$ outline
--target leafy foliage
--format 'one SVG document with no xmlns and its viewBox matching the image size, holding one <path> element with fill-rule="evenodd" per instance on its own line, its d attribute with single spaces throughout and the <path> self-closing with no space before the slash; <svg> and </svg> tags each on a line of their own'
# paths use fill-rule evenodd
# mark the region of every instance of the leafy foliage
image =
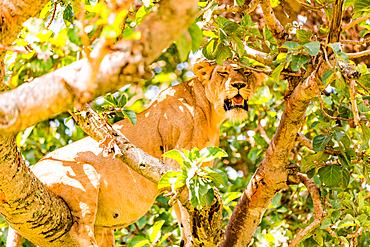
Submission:
<svg viewBox="0 0 370 247">
<path fill-rule="evenodd" d="M 202 167 L 202 163 L 207 163 L 216 158 L 223 157 L 227 157 L 227 153 L 218 147 L 208 147 L 201 150 L 195 147 L 192 151 L 184 150 L 181 152 L 177 150 L 172 150 L 162 155 L 168 158 L 174 159 L 181 165 L 181 171 L 169 171 L 160 179 L 158 186 L 159 189 L 170 187 L 175 194 L 179 188 L 183 186 L 187 187 L 189 191 L 189 196 L 190 202 L 193 207 L 200 208 L 204 206 L 209 206 L 212 204 L 214 197 L 214 187 L 218 188 L 221 184 L 224 188 L 227 184 L 228 179 L 226 174 L 222 171 L 211 167 Z"/>
</svg>

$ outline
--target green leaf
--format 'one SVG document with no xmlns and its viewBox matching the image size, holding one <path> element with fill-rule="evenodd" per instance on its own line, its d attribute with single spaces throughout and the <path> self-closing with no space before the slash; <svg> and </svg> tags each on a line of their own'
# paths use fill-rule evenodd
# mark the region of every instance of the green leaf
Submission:
<svg viewBox="0 0 370 247">
<path fill-rule="evenodd" d="M 216 58 L 217 52 L 217 48 L 218 48 L 217 44 L 218 40 L 216 39 L 212 39 L 205 45 L 204 46 L 202 50 L 203 55 L 209 60 L 214 60 Z"/>
<path fill-rule="evenodd" d="M 321 246 L 323 246 L 323 241 L 324 243 L 323 239 L 322 232 L 320 229 L 315 229 L 314 233 L 313 234 L 313 239 Z"/>
<path fill-rule="evenodd" d="M 370 0 L 357 0 L 356 2 L 355 0 L 353 12 L 356 13 L 354 12 L 358 12 L 369 11 L 370 9 Z"/>
<path fill-rule="evenodd" d="M 322 81 L 324 85 L 326 85 L 330 83 L 331 82 L 334 75 L 334 71 L 332 70 L 329 70 L 325 71 L 325 72 L 322 77 Z"/>
<path fill-rule="evenodd" d="M 123 113 L 125 117 L 129 119 L 132 124 L 135 125 L 137 121 L 137 117 L 135 113 L 131 110 L 122 110 L 121 112 Z"/>
<path fill-rule="evenodd" d="M 73 23 L 73 19 L 74 15 L 72 8 L 72 7 L 69 3 L 65 8 L 63 12 L 63 17 L 64 21 L 69 21 L 67 22 Z M 53 4 L 57 4 L 56 2 Z"/>
<path fill-rule="evenodd" d="M 139 25 L 149 13 L 151 9 L 151 7 L 148 8 L 143 5 L 143 6 L 140 7 L 136 14 L 136 25 Z"/>
<path fill-rule="evenodd" d="M 318 170 L 318 174 L 320 175 L 321 182 L 322 180 L 327 186 L 332 187 L 337 186 L 341 179 L 342 168 L 338 165 L 329 165 L 324 167 L 323 167 Z"/>
<path fill-rule="evenodd" d="M 217 45 L 220 46 L 221 46 L 218 51 L 216 55 L 216 60 L 217 64 L 222 65 L 223 61 L 225 61 L 225 60 L 233 55 L 231 49 L 227 46 L 225 46 L 221 44 Z"/>
<path fill-rule="evenodd" d="M 236 0 L 236 2 L 238 6 L 242 6 L 244 4 L 245 0 Z"/>
<path fill-rule="evenodd" d="M 129 242 L 128 247 L 141 247 L 145 245 L 150 243 L 145 237 L 141 236 L 136 236 Z"/>
<path fill-rule="evenodd" d="M 158 184 L 158 189 L 163 189 L 161 188 L 169 187 L 171 186 L 170 179 L 174 177 L 176 177 L 180 175 L 180 172 L 174 171 L 169 171 L 165 173 L 161 178 Z"/>
<path fill-rule="evenodd" d="M 234 47 L 235 47 L 239 57 L 242 57 L 243 56 L 245 52 L 244 48 L 244 44 L 243 43 L 239 37 L 235 35 L 231 35 L 230 38 Z"/>
<path fill-rule="evenodd" d="M 338 141 L 338 142 L 342 140 L 342 139 L 346 134 L 343 132 L 339 130 L 334 130 L 333 133 L 334 140 Z"/>
<path fill-rule="evenodd" d="M 127 101 L 126 97 L 123 93 L 118 103 L 118 106 L 122 108 L 123 107 L 126 105 Z"/>
<path fill-rule="evenodd" d="M 109 105 L 116 107 L 118 104 L 118 102 L 116 98 L 111 94 L 107 94 L 104 98 Z"/>
<path fill-rule="evenodd" d="M 297 37 L 300 41 L 305 43 L 310 41 L 310 37 L 312 36 L 312 31 L 308 30 L 300 29 L 296 31 L 296 33 Z"/>
<path fill-rule="evenodd" d="M 343 189 L 346 189 L 348 187 L 350 180 L 350 175 L 349 171 L 345 168 L 343 168 L 341 174 L 340 180 L 338 186 Z"/>
<path fill-rule="evenodd" d="M 161 231 L 160 231 L 162 227 L 165 222 L 164 220 L 162 220 L 155 222 L 155 223 L 151 229 L 148 231 L 152 230 L 152 231 L 149 236 L 150 242 L 153 243 L 157 242 L 161 236 Z"/>
<path fill-rule="evenodd" d="M 322 221 L 320 229 L 326 229 L 326 228 L 331 226 L 333 224 L 329 218 L 326 218 Z"/>
<path fill-rule="evenodd" d="M 299 47 L 301 46 L 296 42 L 292 41 L 288 41 L 284 43 L 281 47 L 284 47 L 289 49 L 290 50 L 294 50 Z"/>
<path fill-rule="evenodd" d="M 291 69 L 295 72 L 299 71 L 300 68 L 310 60 L 310 57 L 307 55 L 302 54 L 298 54 L 293 56 L 291 65 Z"/>
<path fill-rule="evenodd" d="M 237 30 L 239 26 L 237 23 L 233 22 L 229 22 L 223 27 L 223 31 L 224 30 L 226 34 L 230 35 L 231 34 Z"/>
<path fill-rule="evenodd" d="M 201 44 L 203 39 L 203 35 L 202 31 L 194 21 L 191 26 L 188 29 L 190 35 L 192 40 L 192 51 L 195 53 L 199 48 Z"/>
<path fill-rule="evenodd" d="M 182 165 L 184 161 L 190 162 L 190 161 L 186 155 L 184 153 L 174 149 L 167 152 L 162 155 L 164 157 L 170 158 L 175 160 L 181 165 Z"/>
<path fill-rule="evenodd" d="M 302 170 L 305 171 L 312 170 L 310 169 L 316 168 L 318 160 L 319 162 L 320 160 L 323 155 L 323 151 L 320 151 L 314 154 L 308 155 L 303 157 L 302 162 Z"/>
<path fill-rule="evenodd" d="M 207 174 L 212 181 L 213 182 L 215 183 L 216 187 L 218 187 L 221 185 L 223 185 L 225 187 L 226 187 L 228 182 L 228 178 L 226 174 L 222 171 L 214 168 L 206 167 L 204 169 L 207 173 Z"/>
<path fill-rule="evenodd" d="M 200 162 L 207 162 L 211 161 L 216 158 L 222 157 L 226 157 L 228 156 L 226 152 L 220 148 L 216 147 L 207 147 L 200 150 L 199 154 L 202 159 L 200 159 Z"/>
<path fill-rule="evenodd" d="M 363 162 L 362 173 L 366 180 L 367 184 L 370 184 L 370 162 L 369 164 L 368 160 L 366 160 Z"/>
<path fill-rule="evenodd" d="M 332 137 L 329 135 L 328 135 L 321 134 L 315 137 L 314 137 L 313 141 L 313 145 L 314 151 L 318 152 L 324 150 L 324 149 L 326 146 L 326 144 L 330 141 Z"/>
<path fill-rule="evenodd" d="M 320 42 L 318 41 L 313 41 L 315 42 L 311 42 L 303 45 L 303 46 L 308 53 L 312 56 L 316 56 L 319 53 L 320 49 Z"/>
<path fill-rule="evenodd" d="M 182 62 L 186 61 L 191 50 L 191 47 L 190 42 L 189 42 L 184 34 L 182 34 L 175 42 L 176 45 L 179 53 L 179 57 L 181 62 Z"/>
<path fill-rule="evenodd" d="M 273 78 L 275 82 L 279 82 L 280 80 L 279 81 L 280 74 L 284 67 L 284 64 L 279 64 L 274 70 L 272 73 L 272 78 Z"/>
<path fill-rule="evenodd" d="M 370 138 L 370 129 L 364 124 L 366 123 L 360 122 L 360 124 L 362 131 L 361 140 L 362 138 L 362 143 L 361 147 L 364 151 L 368 146 L 368 145 Z"/>
<path fill-rule="evenodd" d="M 261 100 L 266 103 L 270 101 L 271 100 L 273 96 L 270 92 L 270 90 L 268 86 L 267 85 L 265 86 L 259 91 L 259 95 Z"/>
<path fill-rule="evenodd" d="M 209 189 L 206 195 L 206 205 L 209 206 L 211 205 L 214 199 L 214 191 L 211 187 L 211 189 Z"/>
<path fill-rule="evenodd" d="M 253 22 L 250 16 L 251 15 L 244 15 L 241 22 L 241 25 L 245 27 L 253 27 L 257 24 Z"/>
</svg>

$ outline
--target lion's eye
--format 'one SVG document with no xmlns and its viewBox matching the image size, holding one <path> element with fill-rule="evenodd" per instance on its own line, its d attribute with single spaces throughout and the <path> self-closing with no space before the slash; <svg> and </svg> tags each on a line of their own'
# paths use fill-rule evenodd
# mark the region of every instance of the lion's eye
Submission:
<svg viewBox="0 0 370 247">
<path fill-rule="evenodd" d="M 218 73 L 219 74 L 224 77 L 228 76 L 228 72 L 226 71 L 217 71 Z"/>
<path fill-rule="evenodd" d="M 247 76 L 251 75 L 252 73 L 249 71 L 244 71 L 244 75 Z"/>
</svg>

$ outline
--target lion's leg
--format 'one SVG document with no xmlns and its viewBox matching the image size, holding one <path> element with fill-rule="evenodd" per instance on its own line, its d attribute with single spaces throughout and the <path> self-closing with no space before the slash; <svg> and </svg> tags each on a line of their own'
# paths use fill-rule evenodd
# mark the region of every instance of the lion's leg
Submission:
<svg viewBox="0 0 370 247">
<path fill-rule="evenodd" d="M 114 231 L 110 229 L 103 228 L 95 226 L 94 231 L 95 238 L 99 247 L 113 247 L 115 246 Z"/>
<path fill-rule="evenodd" d="M 77 179 L 75 182 L 74 186 L 65 186 L 63 190 L 58 193 L 67 203 L 70 207 L 74 222 L 74 223 L 70 231 L 71 236 L 77 243 L 78 247 L 98 247 L 98 245 L 94 235 L 94 229 L 95 217 L 97 213 L 100 184 L 96 170 L 89 164 L 85 164 L 79 163 L 78 165 L 73 167 Z"/>
<path fill-rule="evenodd" d="M 22 237 L 20 234 L 10 227 L 9 226 L 7 239 L 6 246 L 7 247 L 19 247 L 21 245 Z"/>
<path fill-rule="evenodd" d="M 178 200 L 177 203 L 174 204 L 174 209 L 181 231 L 181 238 L 180 247 L 182 247 L 186 246 L 187 240 L 190 240 L 191 238 L 191 232 L 189 219 L 189 215 L 187 211 L 181 204 Z"/>
</svg>

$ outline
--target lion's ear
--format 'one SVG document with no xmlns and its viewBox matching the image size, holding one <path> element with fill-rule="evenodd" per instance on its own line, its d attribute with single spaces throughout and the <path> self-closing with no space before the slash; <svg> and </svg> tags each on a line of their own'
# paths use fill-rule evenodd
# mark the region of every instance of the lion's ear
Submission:
<svg viewBox="0 0 370 247">
<path fill-rule="evenodd" d="M 193 71 L 197 78 L 202 82 L 209 80 L 211 77 L 211 75 L 215 67 L 215 65 L 212 65 L 212 63 L 208 61 L 203 60 L 194 64 Z"/>
<path fill-rule="evenodd" d="M 256 83 L 257 85 L 255 86 L 259 87 L 263 86 L 268 79 L 267 75 L 263 73 L 260 73 L 253 71 L 252 72 L 256 78 L 257 83 Z"/>
</svg>

